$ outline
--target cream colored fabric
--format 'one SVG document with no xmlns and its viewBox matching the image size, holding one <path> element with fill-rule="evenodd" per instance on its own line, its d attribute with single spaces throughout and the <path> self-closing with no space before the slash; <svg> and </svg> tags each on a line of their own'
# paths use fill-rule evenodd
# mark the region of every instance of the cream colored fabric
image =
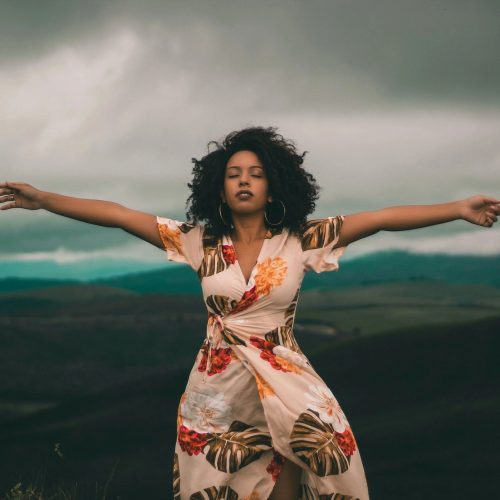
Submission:
<svg viewBox="0 0 500 500">
<path fill-rule="evenodd" d="M 285 460 L 291 460 L 301 467 L 301 500 L 334 498 L 368 500 L 368 489 L 360 453 L 350 424 L 338 401 L 311 365 L 295 340 L 293 326 L 300 288 L 306 271 L 319 272 L 339 270 L 338 260 L 347 247 L 336 247 L 345 215 L 309 220 L 298 238 L 287 230 L 269 230 L 247 284 L 229 236 L 215 238 L 206 233 L 204 226 L 158 216 L 157 225 L 169 259 L 189 265 L 198 274 L 208 315 L 206 334 L 196 358 L 178 407 L 177 432 L 173 469 L 175 499 L 268 499 Z"/>
</svg>

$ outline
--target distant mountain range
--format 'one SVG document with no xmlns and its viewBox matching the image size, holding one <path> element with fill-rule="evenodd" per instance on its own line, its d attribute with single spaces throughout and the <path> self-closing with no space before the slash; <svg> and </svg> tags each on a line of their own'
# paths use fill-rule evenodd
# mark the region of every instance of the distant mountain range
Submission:
<svg viewBox="0 0 500 500">
<path fill-rule="evenodd" d="M 158 265 L 135 261 L 113 260 L 81 261 L 63 266 L 52 262 L 0 262 L 0 276 L 5 276 L 0 282 L 0 292 L 8 292 L 43 288 L 68 284 L 97 284 L 132 291 L 138 293 L 159 293 L 198 294 L 200 290 L 199 280 L 194 272 L 187 265 L 172 263 Z M 376 284 L 407 281 L 433 281 L 454 284 L 479 284 L 500 287 L 500 254 L 496 256 L 455 256 L 444 254 L 417 254 L 404 251 L 397 250 L 377 252 L 353 259 L 340 260 L 340 271 L 317 274 L 312 272 L 307 273 L 301 289 L 350 287 L 365 284 Z"/>
<path fill-rule="evenodd" d="M 0 278 L 15 277 L 24 279 L 29 278 L 56 280 L 71 280 L 84 281 L 121 276 L 132 273 L 136 273 L 150 271 L 157 269 L 165 270 L 165 267 L 172 267 L 183 266 L 180 264 L 167 262 L 166 266 L 162 261 L 153 263 L 144 261 L 107 258 L 100 258 L 98 259 L 86 259 L 78 261 L 65 263 L 59 263 L 53 260 L 19 261 L 0 260 Z"/>
</svg>

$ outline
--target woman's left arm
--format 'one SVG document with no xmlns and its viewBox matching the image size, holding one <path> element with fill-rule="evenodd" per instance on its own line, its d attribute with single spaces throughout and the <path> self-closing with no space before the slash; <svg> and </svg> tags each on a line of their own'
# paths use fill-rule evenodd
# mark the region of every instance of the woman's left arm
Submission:
<svg viewBox="0 0 500 500">
<path fill-rule="evenodd" d="M 423 205 L 410 205 L 387 207 L 379 210 L 350 214 L 345 216 L 337 246 L 343 246 L 383 230 L 390 231 L 398 231 L 414 229 L 448 222 L 459 219 L 465 220 L 474 224 L 486 227 L 492 227 L 497 220 L 497 216 L 500 212 L 500 200 L 484 195 L 477 195 L 465 199 L 441 204 Z"/>
</svg>

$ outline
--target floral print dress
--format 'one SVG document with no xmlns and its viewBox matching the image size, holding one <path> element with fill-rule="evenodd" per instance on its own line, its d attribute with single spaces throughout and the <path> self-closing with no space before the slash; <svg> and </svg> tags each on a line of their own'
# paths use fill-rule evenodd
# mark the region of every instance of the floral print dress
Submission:
<svg viewBox="0 0 500 500">
<path fill-rule="evenodd" d="M 157 216 L 157 225 L 168 259 L 187 264 L 198 274 L 208 315 L 206 334 L 200 347 L 178 406 L 176 443 L 173 464 L 173 495 L 175 500 L 264 500 L 269 497 L 285 462 L 289 460 L 301 467 L 300 500 L 368 500 L 368 489 L 359 449 L 349 422 L 338 401 L 301 350 L 294 336 L 293 324 L 302 281 L 306 271 L 322 272 L 339 270 L 338 260 L 347 247 L 336 247 L 345 216 L 308 220 L 299 237 L 284 230 L 269 229 L 248 282 L 244 278 L 230 236 L 215 237 L 207 233 L 204 226 Z"/>
</svg>

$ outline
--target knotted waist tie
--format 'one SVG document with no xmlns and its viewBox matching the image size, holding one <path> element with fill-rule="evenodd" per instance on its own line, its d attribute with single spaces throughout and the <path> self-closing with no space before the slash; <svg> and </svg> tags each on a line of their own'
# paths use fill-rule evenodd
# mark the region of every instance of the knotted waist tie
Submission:
<svg viewBox="0 0 500 500">
<path fill-rule="evenodd" d="M 250 320 L 232 315 L 225 317 L 215 313 L 209 312 L 206 335 L 207 356 L 205 368 L 201 382 L 205 383 L 207 376 L 211 369 L 212 365 L 212 348 L 217 349 L 223 340 L 232 346 L 231 336 L 235 334 L 242 339 L 246 339 L 249 333 L 245 328 L 241 329 L 242 326 Z M 252 323 L 253 328 L 257 327 L 264 332 L 272 330 L 280 326 L 269 324 L 267 316 L 265 320 L 253 318 Z M 261 335 L 253 333 L 259 337 Z M 277 343 L 281 343 L 278 339 Z M 281 326 L 286 327 L 286 325 Z"/>
</svg>

